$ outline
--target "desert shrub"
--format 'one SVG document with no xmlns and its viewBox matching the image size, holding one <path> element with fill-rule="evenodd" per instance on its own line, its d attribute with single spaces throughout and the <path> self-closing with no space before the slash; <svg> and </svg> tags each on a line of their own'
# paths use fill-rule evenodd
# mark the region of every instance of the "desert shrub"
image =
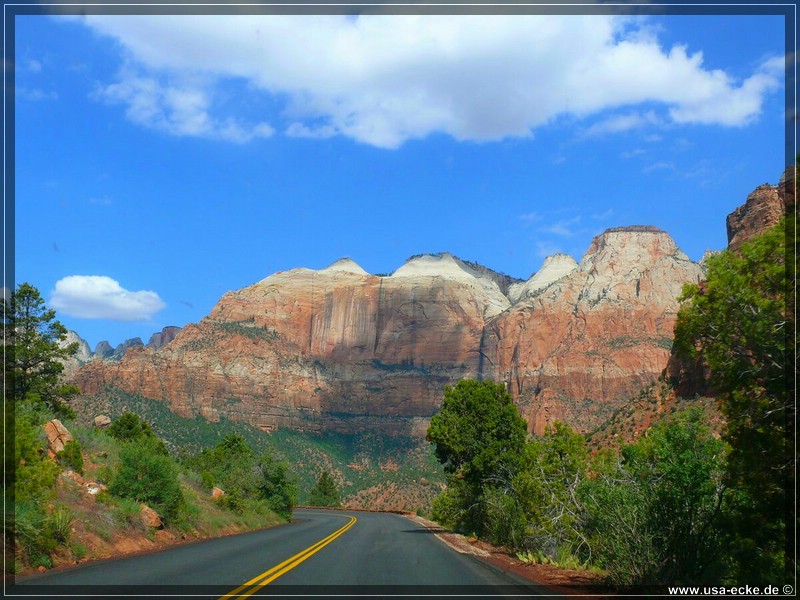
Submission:
<svg viewBox="0 0 800 600">
<path fill-rule="evenodd" d="M 109 487 L 109 491 L 117 496 L 145 503 L 152 507 L 168 521 L 176 518 L 184 502 L 183 494 L 178 479 L 177 464 L 167 455 L 161 454 L 159 443 L 144 439 L 127 444 L 120 450 L 120 465 Z"/>
<path fill-rule="evenodd" d="M 146 440 L 151 445 L 151 449 L 162 455 L 168 455 L 169 453 L 167 448 L 163 441 L 154 433 L 150 425 L 135 413 L 127 412 L 112 422 L 112 423 L 107 429 L 107 434 L 118 440 L 125 442 L 130 442 Z"/>
<path fill-rule="evenodd" d="M 521 547 L 525 538 L 527 526 L 525 515 L 521 505 L 515 497 L 497 488 L 488 488 L 485 492 L 484 497 L 486 520 L 486 536 L 492 544 L 517 548 Z"/>
<path fill-rule="evenodd" d="M 64 464 L 72 468 L 76 472 L 82 475 L 83 471 L 84 462 L 81 444 L 76 438 L 67 442 L 59 456 L 59 460 Z"/>
<path fill-rule="evenodd" d="M 726 451 L 725 443 L 715 438 L 703 419 L 702 410 L 693 408 L 679 414 L 672 420 L 660 423 L 634 444 L 623 448 L 620 456 L 607 455 L 597 460 L 593 467 L 596 477 L 585 482 L 579 491 L 586 508 L 585 528 L 596 560 L 607 570 L 612 581 L 621 584 L 648 584 L 691 583 L 720 581 L 724 573 L 723 538 L 722 524 L 727 505 L 723 481 Z"/>
<path fill-rule="evenodd" d="M 467 507 L 465 505 L 465 498 L 466 496 L 461 488 L 465 485 L 460 480 L 453 480 L 449 484 L 432 502 L 432 519 L 437 522 L 445 526 L 458 530 L 463 528 L 463 524 L 466 520 Z"/>
<path fill-rule="evenodd" d="M 26 562 L 33 566 L 42 565 L 48 567 L 52 564 L 49 554 L 57 547 L 55 541 L 46 534 L 45 524 L 46 516 L 42 510 L 36 504 L 29 502 L 19 502 L 15 504 L 14 509 L 9 515 L 15 539 L 25 554 Z"/>
</svg>

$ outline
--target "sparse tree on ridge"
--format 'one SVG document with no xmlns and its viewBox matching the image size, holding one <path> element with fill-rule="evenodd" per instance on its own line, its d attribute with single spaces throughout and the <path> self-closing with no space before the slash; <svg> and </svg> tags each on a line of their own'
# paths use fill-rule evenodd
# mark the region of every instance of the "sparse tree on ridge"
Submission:
<svg viewBox="0 0 800 600">
<path fill-rule="evenodd" d="M 23 283 L 7 298 L 3 298 L 1 303 L 4 328 L 5 359 L 4 364 L 4 384 L 6 399 L 46 405 L 59 416 L 71 418 L 75 414 L 66 402 L 79 392 L 78 388 L 60 382 L 63 365 L 62 361 L 75 354 L 78 348 L 77 342 L 62 347 L 67 337 L 67 330 L 55 317 L 55 311 L 47 308 L 38 290 L 28 283 Z"/>
</svg>

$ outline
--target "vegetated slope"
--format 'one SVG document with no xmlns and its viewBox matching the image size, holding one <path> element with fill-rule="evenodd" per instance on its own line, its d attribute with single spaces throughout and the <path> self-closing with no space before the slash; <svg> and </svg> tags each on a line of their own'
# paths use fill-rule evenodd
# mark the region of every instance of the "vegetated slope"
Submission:
<svg viewBox="0 0 800 600">
<path fill-rule="evenodd" d="M 405 510 L 429 509 L 432 498 L 441 490 L 443 474 L 428 444 L 417 438 L 390 436 L 368 431 L 360 434 L 308 433 L 285 429 L 267 433 L 247 424 L 223 418 L 213 423 L 200 416 L 189 418 L 177 416 L 162 402 L 127 393 L 117 388 L 109 387 L 97 396 L 82 396 L 74 405 L 83 423 L 89 424 L 97 414 L 105 414 L 114 419 L 126 411 L 134 412 L 150 423 L 155 431 L 176 454 L 195 453 L 204 448 L 211 447 L 230 433 L 240 434 L 256 452 L 267 450 L 290 465 L 290 474 L 299 484 L 299 503 L 303 504 L 322 471 L 328 471 L 336 482 L 345 505 L 354 508 Z M 374 491 L 386 488 L 394 490 L 393 494 L 381 494 Z"/>
<path fill-rule="evenodd" d="M 666 418 L 693 406 L 700 407 L 713 431 L 720 433 L 724 421 L 713 397 L 694 394 L 690 397 L 679 396 L 672 384 L 660 377 L 655 383 L 643 389 L 636 395 L 625 400 L 606 421 L 586 435 L 588 447 L 593 451 L 605 448 L 618 448 L 625 444 L 632 444 L 649 429 Z"/>
</svg>

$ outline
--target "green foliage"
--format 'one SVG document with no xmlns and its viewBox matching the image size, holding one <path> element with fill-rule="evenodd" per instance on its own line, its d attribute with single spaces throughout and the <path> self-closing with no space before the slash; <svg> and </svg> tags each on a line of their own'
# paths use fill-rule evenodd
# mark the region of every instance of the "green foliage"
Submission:
<svg viewBox="0 0 800 600">
<path fill-rule="evenodd" d="M 463 481 L 452 477 L 446 488 L 433 500 L 432 507 L 432 519 L 441 524 L 454 529 L 459 529 L 463 528 L 463 524 L 467 522 L 468 507 L 467 503 L 470 499 Z"/>
<path fill-rule="evenodd" d="M 785 518 L 793 503 L 787 493 L 795 488 L 794 424 L 796 416 L 793 394 L 789 384 L 797 349 L 795 314 L 796 292 L 796 218 L 786 218 L 776 227 L 733 251 L 728 250 L 709 258 L 707 278 L 702 284 L 685 286 L 675 331 L 676 348 L 685 356 L 702 356 L 712 372 L 712 382 L 719 393 L 720 407 L 726 419 L 725 438 L 731 446 L 727 472 L 728 485 L 737 490 L 736 516 L 730 523 L 737 531 L 730 541 L 737 565 L 738 579 L 755 584 L 767 584 L 793 575 L 793 517 Z M 787 239 L 795 246 L 787 246 Z"/>
<path fill-rule="evenodd" d="M 484 509 L 486 522 L 485 528 L 486 536 L 492 544 L 517 548 L 521 547 L 526 536 L 527 522 L 526 516 L 520 503 L 516 497 L 505 490 L 489 487 L 484 490 L 482 500 L 485 505 Z"/>
<path fill-rule="evenodd" d="M 177 466 L 171 457 L 162 453 L 160 444 L 145 437 L 132 442 L 126 443 L 120 451 L 120 466 L 109 487 L 109 491 L 115 495 L 148 504 L 168 521 L 176 519 L 184 503 L 183 494 L 178 480 Z"/>
<path fill-rule="evenodd" d="M 317 434 L 281 429 L 268 434 L 254 427 L 222 417 L 218 423 L 211 423 L 200 416 L 190 419 L 180 417 L 170 411 L 164 402 L 144 398 L 109 386 L 103 392 L 102 404 L 96 398 L 82 397 L 83 412 L 97 414 L 102 411 L 115 419 L 125 411 L 134 412 L 153 425 L 154 431 L 182 456 L 181 461 L 199 473 L 204 469 L 191 465 L 193 457 L 203 450 L 212 448 L 228 434 L 241 435 L 256 454 L 268 453 L 289 466 L 288 475 L 298 483 L 298 502 L 305 504 L 320 472 L 327 469 L 336 477 L 341 497 L 389 482 L 419 496 L 407 495 L 407 508 L 411 510 L 421 506 L 428 507 L 444 478 L 441 467 L 435 459 L 432 446 L 416 438 L 384 435 L 371 431 L 355 434 L 325 433 Z M 381 467 L 390 460 L 399 466 L 399 471 L 389 471 Z M 213 484 L 225 489 L 218 480 Z M 91 427 L 92 435 L 98 431 Z"/>
<path fill-rule="evenodd" d="M 148 443 L 153 450 L 162 455 L 168 455 L 169 453 L 167 448 L 163 441 L 155 433 L 150 425 L 136 414 L 127 411 L 111 423 L 107 430 L 108 435 L 123 442 L 131 442 L 144 441 Z"/>
<path fill-rule="evenodd" d="M 240 434 L 230 433 L 220 440 L 214 448 L 204 449 L 200 453 L 185 460 L 186 466 L 200 473 L 201 481 L 205 487 L 219 486 L 226 493 L 219 501 L 220 505 L 239 514 L 249 507 L 253 508 L 253 502 L 260 502 L 283 518 L 288 520 L 297 501 L 297 486 L 289 477 L 288 466 L 268 452 L 257 455 Z"/>
<path fill-rule="evenodd" d="M 260 457 L 257 466 L 262 479 L 260 489 L 261 494 L 271 509 L 286 520 L 291 520 L 292 511 L 297 502 L 297 484 L 289 478 L 287 465 L 266 453 Z"/>
<path fill-rule="evenodd" d="M 341 503 L 335 481 L 327 471 L 323 471 L 318 479 L 315 487 L 311 490 L 308 501 L 308 504 L 312 506 L 329 507 L 339 507 Z"/>
<path fill-rule="evenodd" d="M 717 582 L 724 571 L 722 519 L 726 489 L 723 482 L 726 448 L 724 442 L 714 438 L 699 409 L 691 408 L 656 426 L 634 444 L 624 447 L 620 457 L 600 456 L 592 467 L 596 477 L 585 482 L 579 491 L 587 511 L 586 529 L 595 557 L 608 571 L 613 582 L 627 584 L 651 584 Z"/>
<path fill-rule="evenodd" d="M 81 443 L 76 439 L 67 441 L 61 453 L 59 453 L 59 459 L 66 465 L 72 468 L 76 472 L 83 475 L 84 469 L 83 471 L 84 463 Z"/>
<path fill-rule="evenodd" d="M 10 501 L 41 503 L 45 504 L 55 497 L 55 485 L 59 470 L 58 466 L 47 457 L 47 442 L 41 426 L 47 418 L 32 405 L 24 404 L 13 407 L 14 423 L 14 462 L 8 465 L 5 475 L 6 479 L 6 495 Z M 11 453 L 7 452 L 7 459 L 11 457 Z"/>
<path fill-rule="evenodd" d="M 459 476 L 474 484 L 479 486 L 496 477 L 498 473 L 514 471 L 521 456 L 527 431 L 527 424 L 517 410 L 510 395 L 505 390 L 504 386 L 488 381 L 463 380 L 453 387 L 446 387 L 440 411 L 432 417 L 426 438 L 435 445 L 436 458 L 443 464 L 446 473 Z"/>
<path fill-rule="evenodd" d="M 520 470 L 513 482 L 513 488 L 520 502 L 528 523 L 527 546 L 536 548 L 554 560 L 561 549 L 570 548 L 577 552 L 587 544 L 581 529 L 583 508 L 577 497 L 577 490 L 585 476 L 588 458 L 584 437 L 562 423 L 556 422 L 552 428 L 548 428 L 544 436 L 529 440 L 526 445 Z"/>
<path fill-rule="evenodd" d="M 446 387 L 440 411 L 432 417 L 426 439 L 435 445 L 435 454 L 448 476 L 448 492 L 434 503 L 434 514 L 448 519 L 447 523 L 458 529 L 474 531 L 481 535 L 491 535 L 494 540 L 512 532 L 515 538 L 520 535 L 517 505 L 503 497 L 508 491 L 519 467 L 528 426 L 518 412 L 511 397 L 502 385 L 487 381 L 462 380 L 454 387 Z"/>
<path fill-rule="evenodd" d="M 59 381 L 63 368 L 62 360 L 74 355 L 78 348 L 77 342 L 60 347 L 66 340 L 67 330 L 55 317 L 55 311 L 46 308 L 39 291 L 28 283 L 21 283 L 8 299 L 0 298 L 5 336 L 4 384 L 6 396 L 18 402 L 25 401 L 48 406 L 59 418 L 74 418 L 74 412 L 66 402 L 80 391 L 73 386 L 64 385 Z"/>
</svg>

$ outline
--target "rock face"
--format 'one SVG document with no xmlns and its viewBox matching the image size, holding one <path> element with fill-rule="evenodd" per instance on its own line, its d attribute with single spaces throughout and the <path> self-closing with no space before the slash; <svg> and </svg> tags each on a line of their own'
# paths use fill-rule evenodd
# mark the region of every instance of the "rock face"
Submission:
<svg viewBox="0 0 800 600">
<path fill-rule="evenodd" d="M 114 349 L 109 343 L 109 342 L 104 340 L 98 343 L 95 349 L 94 355 L 95 357 L 103 359 L 111 357 L 114 353 Z"/>
<path fill-rule="evenodd" d="M 66 378 L 71 378 L 80 366 L 89 361 L 93 355 L 87 342 L 83 339 L 74 331 L 68 330 L 66 339 L 58 345 L 63 348 L 75 342 L 78 342 L 78 350 L 74 355 L 63 361 L 64 368 L 63 375 Z"/>
<path fill-rule="evenodd" d="M 681 252 L 666 233 L 651 227 L 634 226 L 610 229 L 593 240 L 591 246 L 575 269 L 548 286 L 523 299 L 488 325 L 482 345 L 482 353 L 491 365 L 484 370 L 496 380 L 505 381 L 533 431 L 538 433 L 555 420 L 562 420 L 584 431 L 592 427 L 619 406 L 619 402 L 649 384 L 661 374 L 669 358 L 678 306 L 676 300 L 684 283 L 700 281 L 702 269 Z"/>
<path fill-rule="evenodd" d="M 515 303 L 522 299 L 532 296 L 547 287 L 555 281 L 564 277 L 576 269 L 578 265 L 571 256 L 564 254 L 557 254 L 546 258 L 541 269 L 532 276 L 528 281 L 510 286 L 508 295 L 510 300 Z"/>
<path fill-rule="evenodd" d="M 176 326 L 168 326 L 163 328 L 161 332 L 157 332 L 152 334 L 146 346 L 153 349 L 158 349 L 165 345 L 173 340 L 181 328 Z"/>
<path fill-rule="evenodd" d="M 747 198 L 746 202 L 727 216 L 727 227 L 728 247 L 734 249 L 743 243 L 757 236 L 777 224 L 782 216 L 792 210 L 795 205 L 795 167 L 790 167 L 783 173 L 779 185 L 775 186 L 767 184 L 757 187 Z"/>
<path fill-rule="evenodd" d="M 168 403 L 173 411 L 184 416 L 201 415 L 214 422 L 222 416 L 251 423 L 267 431 L 282 427 L 314 431 L 360 432 L 368 428 L 391 434 L 424 435 L 429 417 L 438 410 L 443 388 L 465 378 L 493 378 L 506 383 L 535 432 L 556 419 L 564 419 L 584 430 L 596 424 L 624 398 L 653 381 L 666 367 L 681 285 L 700 278 L 702 270 L 682 253 L 667 234 L 648 226 L 613 229 L 597 237 L 579 264 L 565 255 L 553 257 L 526 283 L 447 254 L 415 256 L 386 278 L 370 275 L 350 259 L 343 259 L 322 270 L 298 269 L 277 273 L 249 287 L 223 295 L 208 317 L 179 331 L 167 346 L 129 348 L 119 363 L 93 361 L 82 367 L 74 380 L 86 394 L 100 393 L 107 384 Z"/>
<path fill-rule="evenodd" d="M 43 429 L 48 442 L 49 449 L 54 455 L 64 450 L 66 443 L 74 439 L 72 435 L 58 419 L 54 419 L 47 422 L 43 425 Z"/>
</svg>

